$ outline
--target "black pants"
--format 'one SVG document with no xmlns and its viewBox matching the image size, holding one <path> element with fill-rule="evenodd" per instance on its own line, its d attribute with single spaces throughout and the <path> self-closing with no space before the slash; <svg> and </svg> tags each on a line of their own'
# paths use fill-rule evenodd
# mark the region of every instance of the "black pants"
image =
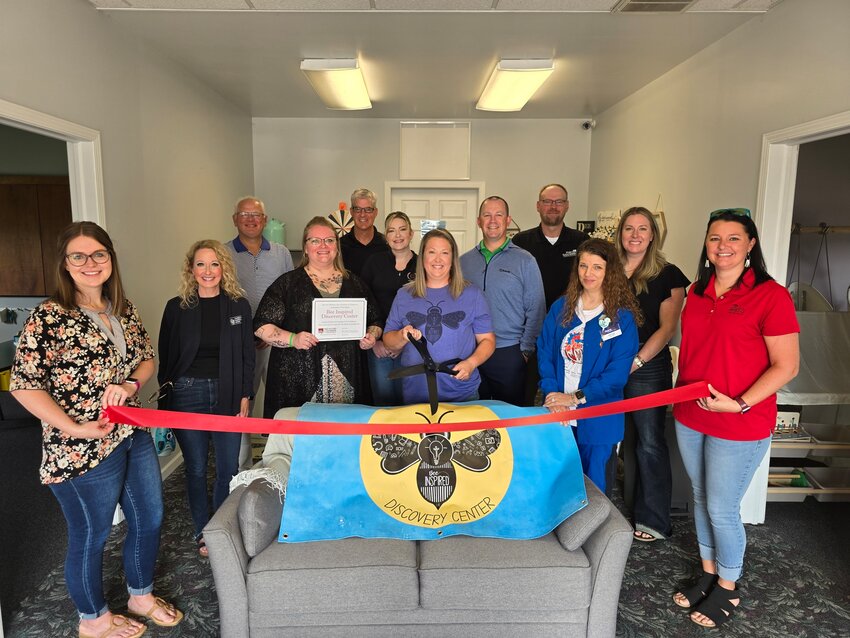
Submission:
<svg viewBox="0 0 850 638">
<path fill-rule="evenodd" d="M 481 383 L 478 390 L 480 399 L 484 400 L 491 399 L 504 401 L 519 406 L 524 405 L 526 369 L 526 363 L 518 343 L 512 346 L 497 348 L 489 359 L 478 368 L 481 376 Z"/>
</svg>

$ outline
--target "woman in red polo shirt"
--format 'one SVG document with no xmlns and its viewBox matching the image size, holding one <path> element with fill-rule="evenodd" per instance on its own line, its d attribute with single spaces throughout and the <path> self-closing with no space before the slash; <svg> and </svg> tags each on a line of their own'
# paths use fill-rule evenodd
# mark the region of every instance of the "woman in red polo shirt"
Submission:
<svg viewBox="0 0 850 638">
<path fill-rule="evenodd" d="M 690 619 L 703 627 L 717 627 L 728 619 L 741 600 L 736 585 L 742 571 L 746 539 L 740 516 L 740 502 L 768 448 L 776 417 L 776 392 L 797 374 L 799 363 L 799 328 L 790 294 L 767 274 L 756 228 L 747 209 L 720 209 L 710 214 L 697 280 L 691 287 L 682 319 L 682 337 L 677 386 L 704 380 L 709 382 L 710 397 L 674 406 L 679 449 L 693 488 L 694 516 L 703 573 L 696 583 L 672 596 L 677 605 L 692 609 Z"/>
</svg>

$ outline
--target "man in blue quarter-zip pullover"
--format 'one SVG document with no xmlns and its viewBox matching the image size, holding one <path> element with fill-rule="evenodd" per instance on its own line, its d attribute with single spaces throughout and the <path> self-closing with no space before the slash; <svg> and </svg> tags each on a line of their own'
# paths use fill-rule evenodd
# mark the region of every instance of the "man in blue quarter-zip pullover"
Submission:
<svg viewBox="0 0 850 638">
<path fill-rule="evenodd" d="M 522 406 L 524 401 L 527 361 L 534 352 L 546 310 L 543 282 L 537 262 L 531 254 L 512 243 L 507 236 L 507 229 L 511 222 L 507 201 L 498 196 L 489 196 L 480 205 L 477 221 L 484 238 L 476 247 L 461 256 L 461 266 L 464 278 L 482 289 L 489 303 L 496 340 L 496 350 L 489 360 L 479 367 L 481 382 L 479 389 L 479 399 L 496 399 Z"/>
</svg>

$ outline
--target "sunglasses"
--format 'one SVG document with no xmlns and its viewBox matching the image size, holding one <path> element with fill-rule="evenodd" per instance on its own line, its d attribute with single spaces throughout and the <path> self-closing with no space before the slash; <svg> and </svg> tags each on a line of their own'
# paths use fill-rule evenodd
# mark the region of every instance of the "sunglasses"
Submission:
<svg viewBox="0 0 850 638">
<path fill-rule="evenodd" d="M 751 211 L 746 208 L 725 208 L 721 209 L 715 210 L 710 213 L 709 218 L 711 220 L 726 214 L 743 217 L 751 218 Z"/>
</svg>

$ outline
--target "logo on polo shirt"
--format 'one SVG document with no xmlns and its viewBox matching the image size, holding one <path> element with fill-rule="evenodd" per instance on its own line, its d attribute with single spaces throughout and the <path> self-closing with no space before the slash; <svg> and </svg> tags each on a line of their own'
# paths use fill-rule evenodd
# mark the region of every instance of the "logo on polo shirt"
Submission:
<svg viewBox="0 0 850 638">
<path fill-rule="evenodd" d="M 745 313 L 744 307 L 738 304 L 733 304 L 729 307 L 728 312 L 729 314 L 742 315 Z"/>
<path fill-rule="evenodd" d="M 243 316 L 239 315 L 237 316 L 233 316 L 229 318 L 230 325 L 234 326 L 239 325 L 242 323 L 242 317 Z"/>
<path fill-rule="evenodd" d="M 575 257 L 577 253 L 577 250 L 570 250 L 572 251 L 567 251 L 562 254 L 563 259 L 564 258 Z"/>
</svg>

